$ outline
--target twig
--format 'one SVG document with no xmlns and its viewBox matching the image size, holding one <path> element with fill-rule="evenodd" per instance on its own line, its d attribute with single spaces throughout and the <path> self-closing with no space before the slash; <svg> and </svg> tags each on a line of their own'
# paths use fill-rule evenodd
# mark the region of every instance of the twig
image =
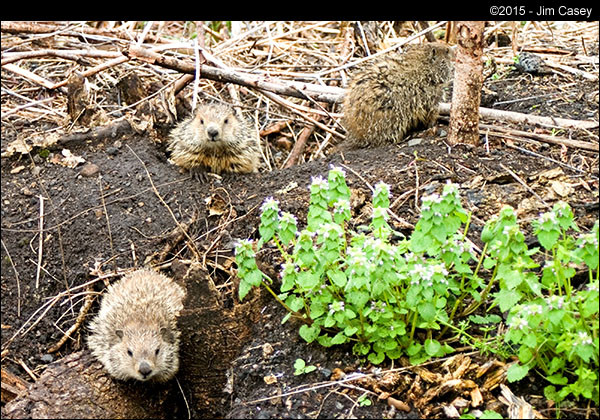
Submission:
<svg viewBox="0 0 600 420">
<path fill-rule="evenodd" d="M 94 49 L 65 50 L 49 49 L 39 49 L 39 50 L 16 52 L 8 52 L 2 53 L 1 63 L 0 65 L 3 66 L 20 60 L 44 57 L 55 57 L 75 61 L 81 63 L 83 57 L 106 58 L 115 58 L 123 55 L 117 51 L 109 51 Z"/>
<path fill-rule="evenodd" d="M 515 173 L 503 164 L 501 162 L 499 165 L 505 170 L 519 183 L 538 199 L 539 199 L 542 204 L 547 207 L 551 207 L 532 189 Z"/>
<path fill-rule="evenodd" d="M 55 89 L 55 84 L 48 80 L 30 71 L 13 64 L 7 64 L 1 67 L 6 70 L 10 71 L 23 77 L 33 82 L 34 83 L 44 87 L 48 89 Z"/>
<path fill-rule="evenodd" d="M 303 128 L 287 158 L 282 168 L 288 168 L 297 164 L 303 152 L 306 145 L 307 141 L 310 136 L 314 131 L 315 125 L 308 125 Z"/>
<path fill-rule="evenodd" d="M 529 154 L 538 158 L 544 159 L 554 163 L 565 167 L 571 170 L 582 173 L 586 173 L 586 171 L 564 163 L 557 160 L 529 150 L 507 143 L 504 144 L 508 147 L 519 151 L 523 153 Z M 518 138 L 512 138 L 515 140 L 523 140 Z"/>
<path fill-rule="evenodd" d="M 536 133 L 534 133 L 508 128 L 480 123 L 480 128 L 492 130 L 496 130 L 498 135 L 504 133 L 510 134 L 517 137 L 521 137 L 530 138 L 547 143 L 562 145 L 569 147 L 582 149 L 596 152 L 600 151 L 599 145 L 591 142 L 576 140 Z"/>
<path fill-rule="evenodd" d="M 83 322 L 94 300 L 94 294 L 90 293 L 85 296 L 85 299 L 77 318 L 74 324 L 68 329 L 60 340 L 53 346 L 48 349 L 48 353 L 53 353 L 59 350 L 64 344 L 81 325 Z"/>
<path fill-rule="evenodd" d="M 110 223 L 110 221 L 107 209 L 103 192 L 102 182 L 102 178 L 101 174 L 98 178 L 98 182 L 99 188 L 100 198 L 104 214 L 106 219 L 108 234 L 109 242 L 111 253 L 111 255 L 115 255 L 113 243 L 112 233 Z M 113 262 L 115 268 L 116 270 L 116 262 Z"/>
<path fill-rule="evenodd" d="M 577 120 L 549 117 L 527 114 L 511 111 L 506 111 L 480 107 L 479 107 L 480 117 L 527 124 L 540 125 L 550 127 L 584 129 L 592 129 L 598 127 L 599 122 L 593 121 Z M 445 115 L 450 115 L 450 104 L 446 103 L 440 103 L 439 108 L 440 114 Z"/>
<path fill-rule="evenodd" d="M 64 36 L 78 37 L 79 38 L 88 34 L 91 38 L 96 37 L 110 37 L 128 41 L 132 40 L 132 36 L 129 32 L 121 30 L 108 30 L 95 28 L 85 25 L 81 25 L 75 30 L 68 27 L 62 27 L 54 25 L 29 22 L 17 22 L 3 21 L 1 24 L 1 31 L 6 33 L 15 34 L 25 33 L 38 34 L 44 34 L 57 32 Z M 148 34 L 147 37 L 149 42 L 157 43 L 170 42 L 169 40 L 165 40 Z"/>
<path fill-rule="evenodd" d="M 202 78 L 223 82 L 230 82 L 254 88 L 295 97 L 304 98 L 306 94 L 321 102 L 334 103 L 341 102 L 344 92 L 342 88 L 331 86 L 325 86 L 293 81 L 276 80 L 269 77 L 247 73 L 229 68 L 218 68 L 210 66 L 202 65 L 200 70 Z M 161 55 L 149 49 L 132 45 L 123 53 L 130 57 L 184 73 L 195 74 L 195 63 Z"/>
<path fill-rule="evenodd" d="M 19 319 L 21 315 L 20 311 L 21 307 L 21 297 L 20 284 L 18 272 L 15 265 L 13 260 L 3 240 L 0 239 L 1 241 L 2 246 L 4 249 L 15 274 L 16 283 L 17 287 L 17 316 Z"/>
<path fill-rule="evenodd" d="M 43 251 L 43 235 L 44 229 L 43 231 L 44 219 L 44 197 L 40 194 L 39 198 L 40 202 L 39 233 L 38 252 L 38 256 L 36 274 L 36 280 L 35 285 L 36 291 L 39 287 L 39 282 L 41 267 Z"/>
</svg>

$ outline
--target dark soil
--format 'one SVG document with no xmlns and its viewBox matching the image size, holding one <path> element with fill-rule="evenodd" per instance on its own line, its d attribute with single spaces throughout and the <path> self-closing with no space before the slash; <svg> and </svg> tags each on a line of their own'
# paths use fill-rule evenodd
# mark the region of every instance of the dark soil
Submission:
<svg viewBox="0 0 600 420">
<path fill-rule="evenodd" d="M 71 152 L 98 166 L 100 175 L 81 176 L 82 165 L 74 169 L 57 165 L 35 154 L 2 159 L 2 367 L 25 379 L 31 379 L 25 368 L 38 375 L 48 363 L 85 347 L 86 323 L 56 354 L 47 352 L 74 323 L 82 303 L 83 284 L 96 278 L 89 273 L 96 267 L 104 271 L 139 266 L 154 260 L 169 242 L 176 220 L 186 223 L 193 219 L 189 232 L 221 296 L 223 307 L 237 306 L 236 280 L 231 273 L 234 240 L 257 237 L 259 207 L 268 195 L 280 201 L 280 208 L 305 220 L 311 176 L 326 175 L 330 164 L 347 165 L 347 181 L 355 196 L 355 224 L 366 216 L 360 212 L 371 196 L 365 181 L 372 185 L 381 180 L 391 185 L 392 201 L 417 185 L 425 187 L 418 196 L 440 190 L 448 180 L 459 185 L 464 207 L 475 214 L 468 237 L 478 246 L 482 225 L 506 203 L 518 209 L 519 217 L 526 222 L 545 210 L 538 196 L 550 205 L 560 199 L 569 201 L 581 230 L 589 229 L 598 218 L 598 154 L 539 143 L 517 145 L 579 170 L 511 148 L 497 138 L 490 136 L 489 153 L 483 147 L 447 146 L 439 129 L 436 135 L 400 145 L 330 155 L 327 159 L 308 162 L 288 169 L 247 175 L 230 175 L 201 184 L 168 163 L 162 141 L 138 135 L 72 146 Z M 259 322 L 239 319 L 254 331 L 232 363 L 230 372 L 214 374 L 213 402 L 212 414 L 237 418 L 351 418 L 418 418 L 426 412 L 415 409 L 408 413 L 395 409 L 368 393 L 372 406 L 361 406 L 357 400 L 364 392 L 358 388 L 316 385 L 332 378 L 337 369 L 346 372 L 373 372 L 372 367 L 362 364 L 346 346 L 327 349 L 300 340 L 295 323 L 280 324 L 284 311 L 264 292 L 256 302 L 261 305 Z M 534 107 L 527 101 L 504 105 L 505 109 L 571 118 L 598 120 L 597 82 L 582 82 L 570 87 L 568 98 L 558 95 L 552 104 Z M 520 98 L 555 88 L 557 76 L 514 75 L 501 82 L 487 82 L 487 86 L 498 93 L 497 101 Z M 522 387 L 510 387 L 516 395 L 525 397 L 548 418 L 553 415 L 539 396 L 544 388 L 525 381 Z M 393 212 L 412 225 L 418 220 L 414 192 L 395 205 Z M 295 376 L 293 365 L 299 357 L 318 369 L 310 374 Z M 185 247 L 170 252 L 171 260 L 187 261 L 194 256 Z M 40 249 L 39 237 L 40 196 L 44 197 L 43 236 Z M 554 182 L 571 185 L 569 196 L 559 196 Z M 505 168 L 510 169 L 538 195 L 521 185 Z M 398 230 L 410 235 L 410 225 L 395 222 Z M 302 385 L 313 386 L 311 390 L 289 394 Z M 433 401 L 440 406 L 453 396 L 445 396 Z M 439 409 L 426 411 L 431 416 L 445 416 Z M 408 397 L 390 390 L 396 399 L 407 401 Z M 90 286 L 98 292 L 104 287 L 99 281 Z M 279 267 L 261 267 L 270 275 Z M 175 270 L 167 264 L 164 273 L 174 275 Z M 574 139 L 588 140 L 583 134 L 573 133 Z M 211 360 L 206 360 L 206 375 L 210 375 Z M 36 281 L 40 254 L 39 286 Z M 87 318 L 97 311 L 96 302 Z M 561 169 L 552 175 L 544 171 Z M 390 368 L 388 360 L 380 368 Z M 501 413 L 503 406 L 492 406 Z M 192 416 L 203 411 L 192 409 Z"/>
</svg>

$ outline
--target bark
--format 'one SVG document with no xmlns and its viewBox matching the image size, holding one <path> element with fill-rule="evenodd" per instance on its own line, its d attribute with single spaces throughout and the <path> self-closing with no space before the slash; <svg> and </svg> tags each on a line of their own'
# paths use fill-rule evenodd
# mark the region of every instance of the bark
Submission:
<svg viewBox="0 0 600 420">
<path fill-rule="evenodd" d="M 450 128 L 448 139 L 449 144 L 465 143 L 475 145 L 479 144 L 479 115 L 478 111 L 480 103 L 483 67 L 482 57 L 483 51 L 483 37 L 484 21 L 463 21 L 457 23 L 457 35 L 458 47 L 456 53 L 455 76 L 451 109 Z"/>
</svg>

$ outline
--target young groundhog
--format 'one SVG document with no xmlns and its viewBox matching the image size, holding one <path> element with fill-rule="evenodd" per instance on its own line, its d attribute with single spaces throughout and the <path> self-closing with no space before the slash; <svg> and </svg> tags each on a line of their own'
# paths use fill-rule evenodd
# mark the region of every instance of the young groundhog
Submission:
<svg viewBox="0 0 600 420">
<path fill-rule="evenodd" d="M 261 155 L 259 141 L 256 131 L 249 121 L 236 115 L 232 107 L 214 103 L 210 103 L 199 106 L 194 115 L 178 124 L 171 132 L 169 146 L 171 153 L 171 159 L 179 166 L 189 169 L 197 174 L 205 172 L 212 172 L 218 174 L 225 172 L 231 172 L 248 173 L 257 171 Z"/>
<path fill-rule="evenodd" d="M 104 366 L 110 375 L 118 379 L 126 379 L 166 381 L 172 378 L 178 370 L 179 362 L 178 352 L 180 332 L 177 328 L 176 319 L 183 307 L 184 289 L 165 276 L 148 269 L 140 269 L 127 275 L 115 284 L 110 285 L 102 300 L 99 313 L 89 326 L 91 333 L 88 339 L 88 345 L 94 355 Z"/>
<path fill-rule="evenodd" d="M 403 54 L 389 54 L 361 66 L 352 77 L 345 96 L 343 108 L 344 112 L 342 123 L 347 131 L 347 138 L 342 147 L 355 148 L 381 145 L 387 143 L 396 143 L 402 140 L 408 132 L 421 126 L 428 127 L 434 123 L 438 114 L 437 108 L 445 84 L 453 77 L 454 61 L 454 52 L 448 45 L 437 43 L 410 46 Z"/>
</svg>

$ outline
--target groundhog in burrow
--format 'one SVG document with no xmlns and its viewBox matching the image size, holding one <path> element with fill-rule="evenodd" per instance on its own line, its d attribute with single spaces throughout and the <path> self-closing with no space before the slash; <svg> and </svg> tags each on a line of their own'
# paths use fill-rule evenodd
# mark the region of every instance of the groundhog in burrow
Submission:
<svg viewBox="0 0 600 420">
<path fill-rule="evenodd" d="M 406 52 L 389 54 L 360 66 L 353 76 L 346 92 L 343 107 L 344 113 L 342 123 L 347 131 L 346 141 L 341 146 L 345 148 L 359 148 L 399 142 L 411 131 L 420 127 L 429 127 L 437 120 L 438 107 L 443 91 L 443 87 L 452 79 L 454 67 L 454 52 L 449 46 L 439 43 L 408 46 Z"/>
<path fill-rule="evenodd" d="M 215 103 L 207 103 L 199 106 L 193 115 L 180 123 L 171 131 L 168 149 L 171 153 L 171 158 L 176 165 L 189 169 L 196 176 L 201 178 L 204 172 L 212 172 L 218 174 L 225 172 L 236 173 L 249 173 L 258 171 L 261 155 L 259 139 L 255 129 L 249 121 L 242 117 L 237 115 L 232 107 Z"/>
<path fill-rule="evenodd" d="M 88 339 L 88 345 L 94 355 L 104 366 L 110 375 L 118 379 L 135 379 L 141 381 L 151 380 L 163 382 L 171 379 L 177 371 L 179 366 L 178 350 L 180 333 L 177 327 L 176 319 L 183 307 L 184 289 L 165 276 L 148 269 L 140 269 L 125 276 L 119 281 L 109 286 L 102 300 L 99 313 L 89 326 L 91 333 Z"/>
</svg>

